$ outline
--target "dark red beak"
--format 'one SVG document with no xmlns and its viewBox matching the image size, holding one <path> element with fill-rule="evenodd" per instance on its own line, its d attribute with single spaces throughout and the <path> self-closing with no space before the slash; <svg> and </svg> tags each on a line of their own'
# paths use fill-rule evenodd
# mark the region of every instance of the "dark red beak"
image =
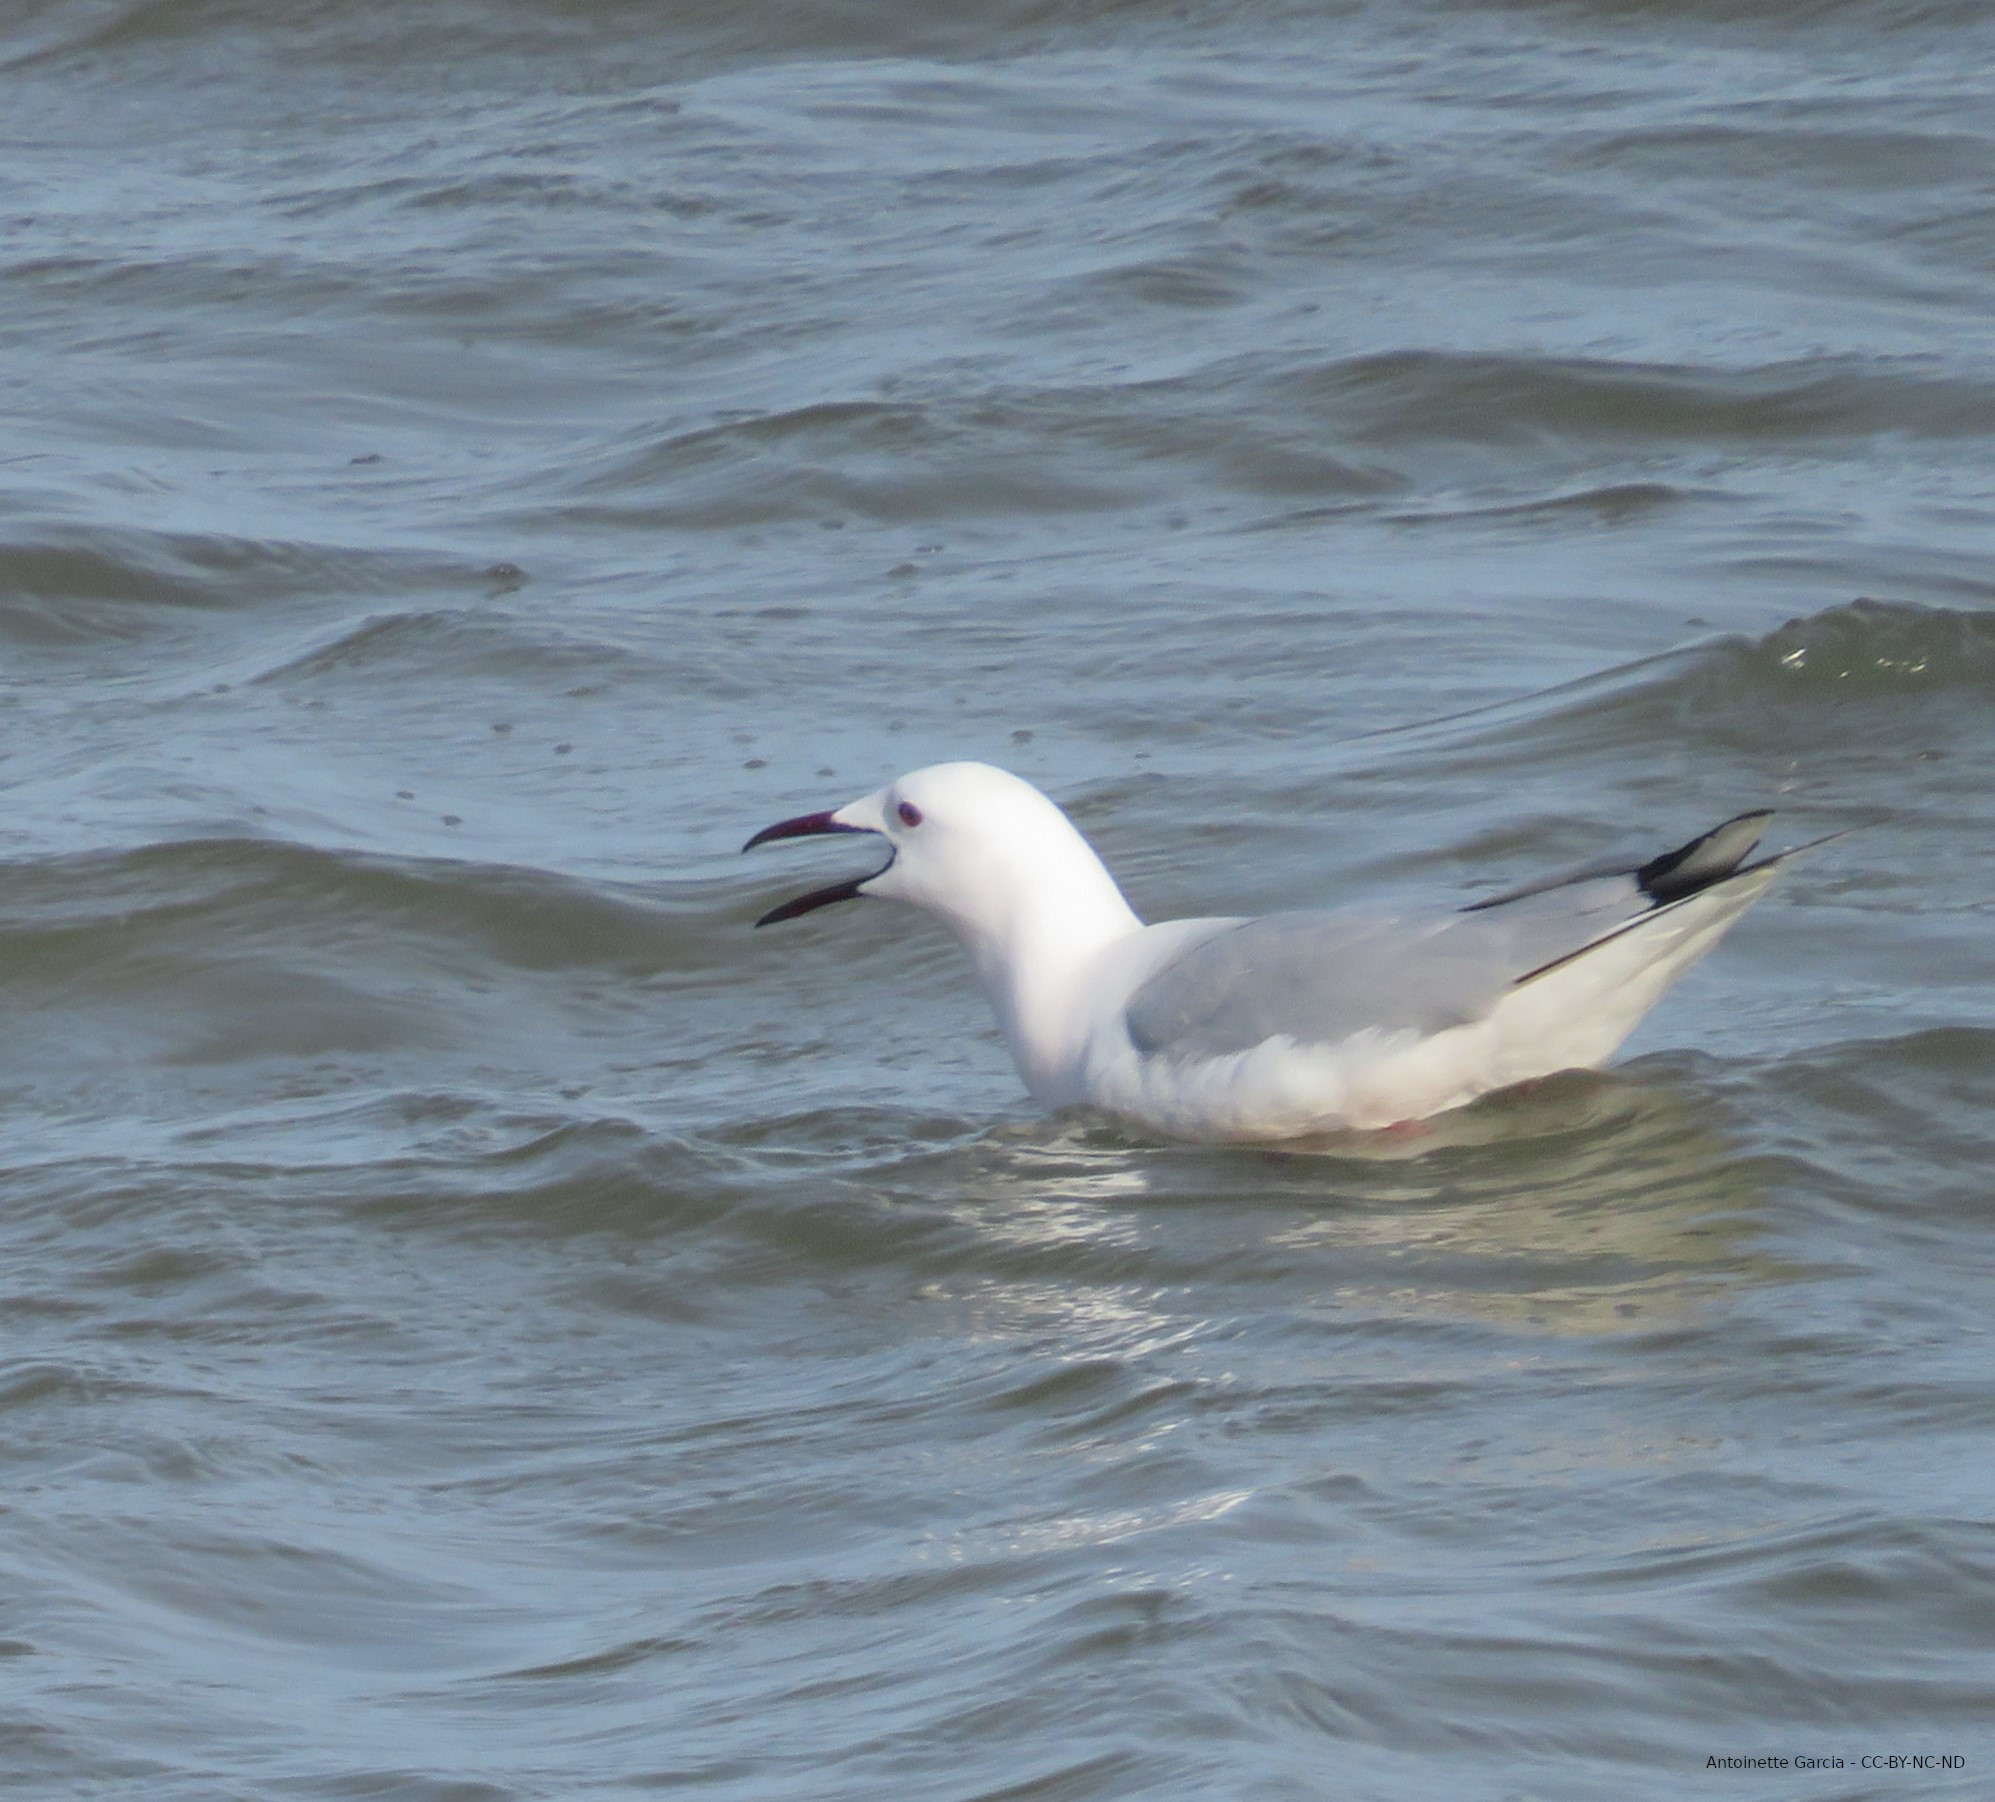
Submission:
<svg viewBox="0 0 1995 1802">
<path fill-rule="evenodd" d="M 764 828 L 752 836 L 742 848 L 745 852 L 772 840 L 839 833 L 864 833 L 866 828 L 838 822 L 829 810 L 795 817 Z"/>
<path fill-rule="evenodd" d="M 833 903 L 858 898 L 864 884 L 883 872 L 877 869 L 867 875 L 810 892 L 773 908 L 754 922 L 757 928 L 797 917 Z M 833 834 L 868 833 L 870 829 L 837 821 L 829 811 L 800 816 L 774 824 L 756 833 L 743 847 L 744 852 L 772 840 Z"/>
</svg>

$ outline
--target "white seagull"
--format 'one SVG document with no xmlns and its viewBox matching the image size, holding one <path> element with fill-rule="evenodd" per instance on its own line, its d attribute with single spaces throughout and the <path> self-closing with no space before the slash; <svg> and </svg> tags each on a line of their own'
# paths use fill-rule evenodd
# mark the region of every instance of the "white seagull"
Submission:
<svg viewBox="0 0 1995 1802">
<path fill-rule="evenodd" d="M 1533 1077 L 1605 1063 L 1668 986 L 1763 894 L 1792 850 L 1747 863 L 1771 814 L 1751 811 L 1639 866 L 1599 865 L 1442 912 L 1309 911 L 1143 924 L 1094 850 L 1056 804 L 1023 779 L 991 765 L 958 761 L 917 770 L 848 805 L 783 821 L 754 835 L 744 850 L 775 839 L 853 832 L 884 838 L 891 856 L 877 872 L 813 891 L 768 911 L 758 927 L 856 897 L 902 900 L 941 916 L 965 945 L 1031 1096 L 1050 1109 L 1086 1104 L 1175 1138 L 1272 1142 L 1408 1124 Z"/>
</svg>

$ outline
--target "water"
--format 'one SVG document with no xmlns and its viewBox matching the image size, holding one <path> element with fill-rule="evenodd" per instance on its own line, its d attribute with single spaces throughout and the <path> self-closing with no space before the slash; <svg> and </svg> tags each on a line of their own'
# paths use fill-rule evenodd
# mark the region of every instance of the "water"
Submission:
<svg viewBox="0 0 1995 1802">
<path fill-rule="evenodd" d="M 1984 9 L 1898 0 L 1769 4 L 841 6 L 23 0 L 0 23 L 1 764 L 0 1763 L 22 1797 L 560 1798 L 676 1789 L 722 1798 L 1971 1797 L 1991 1784 L 1995 965 L 1988 887 L 1995 687 L 1995 378 Z M 1785 838 L 1867 825 L 1795 870 L 1645 1027 L 1616 1071 L 1485 1103 L 1402 1157 L 1286 1156 L 1178 1146 L 1029 1111 L 950 945 L 875 906 L 751 935 L 770 902 L 842 870 L 835 846 L 735 856 L 752 829 L 962 755 L 1006 762 L 1069 803 L 1149 916 L 1479 891 L 1771 801 Z M 1842 1758 L 1843 1767 L 1712 1770 L 1712 1755 Z"/>
</svg>

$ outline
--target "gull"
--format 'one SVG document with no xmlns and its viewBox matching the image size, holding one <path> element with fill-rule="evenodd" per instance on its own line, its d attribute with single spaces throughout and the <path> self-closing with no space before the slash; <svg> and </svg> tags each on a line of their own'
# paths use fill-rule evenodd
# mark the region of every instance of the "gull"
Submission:
<svg viewBox="0 0 1995 1802">
<path fill-rule="evenodd" d="M 1667 988 L 1765 892 L 1794 849 L 1749 862 L 1771 812 L 1746 812 L 1645 863 L 1594 865 L 1440 912 L 1358 908 L 1142 923 L 1093 848 L 1056 804 L 1025 780 L 986 763 L 952 762 L 919 769 L 850 804 L 769 825 L 745 845 L 828 834 L 864 834 L 886 841 L 889 861 L 870 874 L 817 889 L 765 912 L 759 928 L 853 898 L 896 900 L 938 915 L 961 939 L 1032 1098 L 1048 1109 L 1088 1106 L 1173 1138 L 1214 1141 L 1276 1141 L 1403 1127 L 1492 1092 L 1560 1071 L 1603 1065 Z"/>
</svg>

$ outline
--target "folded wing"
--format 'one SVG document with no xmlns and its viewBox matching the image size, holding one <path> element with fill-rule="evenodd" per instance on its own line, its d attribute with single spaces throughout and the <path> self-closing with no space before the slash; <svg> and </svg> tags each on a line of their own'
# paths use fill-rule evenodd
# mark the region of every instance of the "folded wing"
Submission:
<svg viewBox="0 0 1995 1802">
<path fill-rule="evenodd" d="M 1518 985 L 1581 957 L 1589 950 L 1739 874 L 1771 815 L 1758 811 L 1735 818 L 1679 848 L 1633 868 L 1584 870 L 1507 892 L 1457 912 L 1422 917 L 1350 912 L 1286 912 L 1240 922 L 1199 940 L 1150 976 L 1133 994 L 1125 1013 L 1131 1041 L 1146 1055 L 1202 1058 L 1241 1053 L 1278 1036 L 1303 1044 L 1336 1043 L 1366 1029 L 1427 1035 L 1485 1018 Z"/>
</svg>

